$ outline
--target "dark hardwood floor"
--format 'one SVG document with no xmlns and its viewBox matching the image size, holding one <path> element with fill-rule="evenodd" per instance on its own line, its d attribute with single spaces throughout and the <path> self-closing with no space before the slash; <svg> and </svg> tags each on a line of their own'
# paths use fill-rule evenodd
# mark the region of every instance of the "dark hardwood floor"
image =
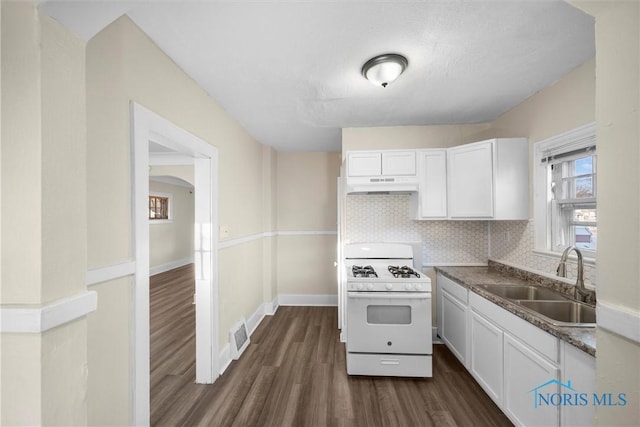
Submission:
<svg viewBox="0 0 640 427">
<path fill-rule="evenodd" d="M 434 345 L 434 377 L 427 379 L 368 377 L 351 377 L 346 374 L 344 344 L 340 343 L 337 327 L 337 311 L 335 307 L 280 307 L 275 315 L 266 317 L 251 337 L 251 344 L 239 360 L 233 362 L 214 385 L 195 385 L 195 327 L 193 299 L 193 268 L 189 266 L 151 277 L 151 421 L 153 425 L 210 426 L 507 426 L 512 424 L 481 389 L 448 349 L 442 345 Z"/>
</svg>

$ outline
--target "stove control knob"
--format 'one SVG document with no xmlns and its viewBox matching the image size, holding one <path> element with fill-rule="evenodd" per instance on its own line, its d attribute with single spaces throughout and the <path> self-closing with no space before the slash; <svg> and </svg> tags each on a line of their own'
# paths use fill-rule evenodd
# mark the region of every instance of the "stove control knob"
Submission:
<svg viewBox="0 0 640 427">
<path fill-rule="evenodd" d="M 406 283 L 408 284 L 405 284 L 405 289 L 407 290 L 411 290 L 411 286 L 412 287 L 410 283 Z"/>
<path fill-rule="evenodd" d="M 367 289 L 369 290 L 373 290 L 374 287 L 372 283 L 368 283 L 367 285 Z"/>
<path fill-rule="evenodd" d="M 364 284 L 360 283 L 357 285 L 357 289 L 359 290 L 362 290 L 363 289 L 363 285 Z"/>
<path fill-rule="evenodd" d="M 393 285 L 391 283 L 387 283 L 385 286 L 386 289 L 390 291 L 393 289 Z"/>
<path fill-rule="evenodd" d="M 419 290 L 422 289 L 422 285 L 420 283 L 416 283 L 415 285 L 414 283 L 414 288 L 415 290 Z"/>
</svg>

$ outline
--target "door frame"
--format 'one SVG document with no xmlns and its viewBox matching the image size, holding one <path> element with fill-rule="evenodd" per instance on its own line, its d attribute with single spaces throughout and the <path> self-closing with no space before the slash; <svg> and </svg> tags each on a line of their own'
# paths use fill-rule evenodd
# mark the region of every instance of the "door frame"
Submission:
<svg viewBox="0 0 640 427">
<path fill-rule="evenodd" d="M 132 193 L 132 253 L 135 259 L 135 274 L 133 291 L 132 340 L 132 376 L 133 425 L 150 425 L 150 336 L 149 313 L 149 232 L 148 215 L 149 169 L 150 164 L 149 145 L 150 140 L 175 150 L 180 164 L 194 164 L 194 196 L 195 202 L 194 253 L 196 284 L 195 300 L 196 306 L 196 383 L 213 383 L 219 375 L 218 312 L 218 184 L 218 149 L 137 103 L 131 101 Z"/>
</svg>

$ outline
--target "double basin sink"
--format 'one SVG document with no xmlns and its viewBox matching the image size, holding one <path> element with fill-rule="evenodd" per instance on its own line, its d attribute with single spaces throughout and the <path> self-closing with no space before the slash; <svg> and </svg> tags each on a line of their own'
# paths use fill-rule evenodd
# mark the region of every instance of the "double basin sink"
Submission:
<svg viewBox="0 0 640 427">
<path fill-rule="evenodd" d="M 495 284 L 477 285 L 495 295 L 507 299 L 540 316 L 556 326 L 595 327 L 596 323 L 595 307 L 590 305 L 572 300 L 558 293 L 548 289 L 540 287 L 527 285 L 505 284 L 501 285 Z"/>
</svg>

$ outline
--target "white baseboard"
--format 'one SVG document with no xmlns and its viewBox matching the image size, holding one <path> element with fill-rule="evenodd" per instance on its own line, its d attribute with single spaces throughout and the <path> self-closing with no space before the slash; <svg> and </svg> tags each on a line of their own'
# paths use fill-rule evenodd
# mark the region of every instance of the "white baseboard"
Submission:
<svg viewBox="0 0 640 427">
<path fill-rule="evenodd" d="M 249 316 L 246 323 L 250 337 L 255 331 L 264 318 L 266 316 L 275 314 L 279 306 L 277 297 L 271 302 L 266 302 L 261 304 L 254 313 Z M 232 361 L 229 343 L 227 343 L 223 348 L 219 355 L 219 374 L 222 375 L 228 367 Z"/>
<path fill-rule="evenodd" d="M 323 295 L 278 295 L 278 304 L 281 306 L 338 306 L 338 298 L 337 294 Z"/>
<path fill-rule="evenodd" d="M 180 260 L 172 261 L 172 262 L 150 268 L 149 273 L 150 277 L 151 276 L 162 273 L 184 266 L 190 264 L 194 262 L 194 257 L 185 258 Z"/>
<path fill-rule="evenodd" d="M 254 313 L 250 315 L 246 322 L 248 331 L 250 336 L 253 334 L 264 318 L 266 316 L 273 315 L 278 310 L 279 306 L 337 306 L 337 295 L 279 295 L 271 302 L 267 302 L 263 303 L 256 309 Z M 228 342 L 223 348 L 219 354 L 219 374 L 222 375 L 232 362 L 229 344 Z"/>
<path fill-rule="evenodd" d="M 249 335 L 252 335 L 261 322 L 265 316 L 274 314 L 278 307 L 277 298 L 270 302 L 266 302 L 260 305 L 256 310 L 247 320 L 246 324 Z"/>
<path fill-rule="evenodd" d="M 219 354 L 219 375 L 222 375 L 226 370 L 228 368 L 232 361 L 230 353 L 230 347 L 229 343 L 227 343 Z"/>
<path fill-rule="evenodd" d="M 437 335 L 437 327 L 432 327 L 432 341 L 434 344 L 438 344 L 443 343 Z"/>
</svg>

